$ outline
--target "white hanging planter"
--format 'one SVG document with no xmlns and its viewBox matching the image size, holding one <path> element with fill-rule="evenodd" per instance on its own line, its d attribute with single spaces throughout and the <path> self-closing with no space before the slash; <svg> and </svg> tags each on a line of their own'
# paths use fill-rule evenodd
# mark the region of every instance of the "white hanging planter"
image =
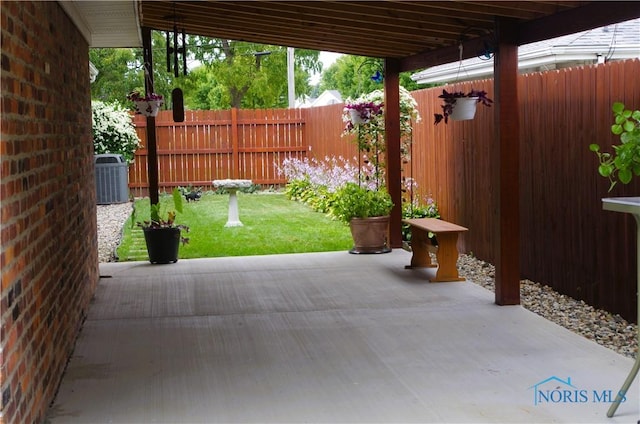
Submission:
<svg viewBox="0 0 640 424">
<path fill-rule="evenodd" d="M 147 116 L 156 117 L 161 107 L 164 102 L 163 100 L 152 100 L 148 101 L 134 101 L 137 113 Z"/>
<path fill-rule="evenodd" d="M 355 125 L 364 124 L 369 122 L 369 118 L 363 118 L 361 114 L 358 110 L 354 109 L 349 109 L 350 116 L 352 124 Z"/>
<path fill-rule="evenodd" d="M 456 103 L 453 105 L 453 109 L 449 117 L 452 120 L 457 121 L 466 120 L 470 120 L 474 118 L 476 110 L 476 106 L 478 101 L 478 97 L 462 97 L 456 99 Z"/>
</svg>

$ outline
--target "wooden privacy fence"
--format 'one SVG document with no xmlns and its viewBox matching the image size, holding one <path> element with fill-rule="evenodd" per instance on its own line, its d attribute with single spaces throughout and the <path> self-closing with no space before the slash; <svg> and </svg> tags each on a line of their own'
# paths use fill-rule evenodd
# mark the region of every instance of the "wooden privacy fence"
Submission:
<svg viewBox="0 0 640 424">
<path fill-rule="evenodd" d="M 633 60 L 519 76 L 519 103 L 513 106 L 513 114 L 520 117 L 520 195 L 521 235 L 521 277 L 549 285 L 560 292 L 635 321 L 635 284 L 636 266 L 635 223 L 630 216 L 602 210 L 601 197 L 636 195 L 640 192 L 640 180 L 624 187 L 619 185 L 613 193 L 607 193 L 608 181 L 597 174 L 597 159 L 587 146 L 596 141 L 607 151 L 617 139 L 610 133 L 612 102 L 621 101 L 633 109 L 640 109 L 640 60 Z M 341 104 L 317 108 L 289 110 L 255 110 L 186 112 L 186 123 L 173 124 L 170 112 L 161 112 L 156 121 L 158 137 L 160 186 L 164 188 L 189 185 L 210 187 L 213 179 L 244 178 L 266 185 L 286 183 L 275 168 L 285 157 L 322 159 L 327 156 L 354 157 L 358 152 L 349 139 L 342 137 Z M 469 228 L 461 243 L 462 250 L 498 265 L 499 189 L 498 161 L 493 109 L 480 106 L 474 120 L 433 125 L 433 114 L 440 111 L 440 88 L 413 91 L 422 120 L 414 125 L 411 161 L 404 166 L 404 175 L 416 179 L 420 199 L 430 195 L 437 201 L 443 218 Z M 130 186 L 134 195 L 147 195 L 146 150 L 136 153 L 136 162 L 130 169 Z M 492 79 L 451 85 L 448 90 L 484 89 L 494 98 Z M 145 144 L 145 119 L 136 116 L 139 134 Z"/>
<path fill-rule="evenodd" d="M 251 179 L 254 183 L 263 185 L 282 184 L 286 181 L 278 174 L 277 167 L 285 157 L 304 158 L 308 147 L 305 135 L 304 109 L 250 110 L 233 109 L 221 111 L 185 111 L 185 122 L 173 123 L 171 111 L 161 111 L 156 118 L 156 126 L 159 174 L 159 185 L 162 190 L 168 191 L 177 186 L 192 186 L 210 190 L 214 179 Z M 148 170 L 146 130 L 146 118 L 138 115 L 133 119 L 143 146 L 136 153 L 134 162 L 129 171 L 129 186 L 134 197 L 148 196 Z"/>
<path fill-rule="evenodd" d="M 519 177 L 520 203 L 512 206 L 520 208 L 520 277 L 549 285 L 559 292 L 636 321 L 636 267 L 635 222 L 630 216 L 602 210 L 601 198 L 612 196 L 637 196 L 640 192 L 640 180 L 626 186 L 619 184 L 612 193 L 608 193 L 609 181 L 597 173 L 597 157 L 589 149 L 590 143 L 599 143 L 605 151 L 611 151 L 611 144 L 620 140 L 609 131 L 613 120 L 611 105 L 618 100 L 633 109 L 640 109 L 640 60 L 625 61 L 519 76 L 519 102 L 513 105 L 513 115 L 520 118 Z M 439 88 L 414 92 L 423 121 L 414 126 L 414 150 L 412 169 L 421 189 L 432 193 L 438 203 L 443 218 L 469 228 L 463 239 L 464 251 L 498 265 L 499 221 L 499 159 L 493 108 L 479 107 L 475 120 L 434 125 L 432 118 L 439 107 Z M 495 99 L 492 79 L 448 86 L 448 90 L 484 89 Z"/>
</svg>

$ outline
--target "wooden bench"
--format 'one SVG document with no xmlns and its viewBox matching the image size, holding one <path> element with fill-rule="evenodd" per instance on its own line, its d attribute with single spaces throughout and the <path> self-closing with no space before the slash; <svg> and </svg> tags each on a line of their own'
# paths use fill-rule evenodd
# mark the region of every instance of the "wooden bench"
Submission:
<svg viewBox="0 0 640 424">
<path fill-rule="evenodd" d="M 438 267 L 435 278 L 429 280 L 433 282 L 464 281 L 465 279 L 459 277 L 457 267 L 458 252 L 457 247 L 458 234 L 469 230 L 467 228 L 435 218 L 415 218 L 413 219 L 403 219 L 402 222 L 410 225 L 411 235 L 411 244 L 412 252 L 411 264 L 405 268 Z M 429 253 L 429 249 L 431 242 L 428 236 L 429 232 L 434 233 L 437 238 L 438 246 L 436 254 L 438 265 L 433 264 Z"/>
</svg>

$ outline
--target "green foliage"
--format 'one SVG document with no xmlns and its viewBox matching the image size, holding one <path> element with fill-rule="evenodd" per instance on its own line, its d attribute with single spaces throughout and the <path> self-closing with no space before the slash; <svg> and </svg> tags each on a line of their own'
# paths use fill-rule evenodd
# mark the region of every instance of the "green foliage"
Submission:
<svg viewBox="0 0 640 424">
<path fill-rule="evenodd" d="M 141 222 L 137 222 L 136 225 L 141 228 L 178 228 L 182 231 L 189 232 L 190 228 L 183 224 L 175 224 L 176 212 L 182 213 L 184 211 L 183 204 L 182 193 L 178 188 L 174 188 L 171 195 L 174 210 L 170 210 L 166 212 L 166 216 L 163 212 L 163 208 L 167 206 L 167 202 L 162 200 L 156 204 L 150 204 L 149 211 L 150 220 L 146 220 Z M 134 204 L 131 221 L 131 226 L 135 222 L 137 213 L 137 204 Z M 189 243 L 189 239 L 181 236 L 181 240 L 183 244 Z"/>
<path fill-rule="evenodd" d="M 285 194 L 290 200 L 299 201 L 308 205 L 315 211 L 323 213 L 327 213 L 331 211 L 331 206 L 334 200 L 335 196 L 326 186 L 318 185 L 314 185 L 307 179 L 296 179 L 288 182 L 285 188 Z"/>
<path fill-rule="evenodd" d="M 620 144 L 612 146 L 614 150 L 613 154 L 606 152 L 600 152 L 600 146 L 592 143 L 589 147 L 591 151 L 595 152 L 599 160 L 598 173 L 604 177 L 608 178 L 611 182 L 609 189 L 610 192 L 618 181 L 627 184 L 632 180 L 633 176 L 640 176 L 640 110 L 636 110 L 632 111 L 625 108 L 624 104 L 620 102 L 615 102 L 612 107 L 614 118 L 614 123 L 611 127 L 611 132 L 616 135 L 620 135 Z"/>
<path fill-rule="evenodd" d="M 124 100 L 127 93 L 131 92 L 137 87 L 143 86 L 143 79 L 142 74 L 139 70 L 140 62 L 137 58 L 139 53 L 136 49 L 126 48 L 94 48 L 89 50 L 89 59 L 99 72 L 95 80 L 91 85 L 91 99 L 111 103 Z"/>
<path fill-rule="evenodd" d="M 173 72 L 167 72 L 166 53 L 166 38 L 164 32 L 152 31 L 154 92 L 166 96 L 164 108 L 171 109 L 170 93 L 174 87 L 183 88 L 185 108 L 206 110 L 236 108 L 267 108 L 284 107 L 288 106 L 287 63 L 287 51 L 285 47 L 193 36 L 188 37 L 187 50 L 189 63 L 195 58 L 203 65 L 190 71 L 187 76 L 174 76 Z M 134 91 L 145 92 L 142 49 L 90 49 L 90 60 L 100 72 L 92 86 L 92 98 L 105 101 L 123 100 L 127 93 Z M 295 73 L 296 96 L 311 93 L 309 82 L 311 73 L 320 71 L 319 52 L 313 50 L 295 49 Z M 257 59 L 255 52 L 272 52 Z"/>
<path fill-rule="evenodd" d="M 350 182 L 341 187 L 334 193 L 333 201 L 331 205 L 331 215 L 346 223 L 347 223 L 353 218 L 364 218 L 382 216 L 388 215 L 393 207 L 393 203 L 389 194 L 384 189 L 376 190 L 371 190 L 358 184 Z"/>
<path fill-rule="evenodd" d="M 191 109 L 227 109 L 231 107 L 242 108 L 272 108 L 288 106 L 287 59 L 287 47 L 264 45 L 240 41 L 199 37 L 192 37 L 190 44 L 200 45 L 194 56 L 205 65 L 195 71 L 195 78 L 198 82 L 198 86 L 188 82 L 185 87 L 185 103 Z M 294 56 L 294 73 L 296 97 L 310 93 L 311 89 L 309 83 L 310 73 L 320 70 L 319 51 L 296 49 Z"/>
<path fill-rule="evenodd" d="M 240 217 L 244 227 L 224 227 L 228 214 L 228 197 L 204 193 L 200 201 L 185 203 L 183 213 L 179 214 L 177 222 L 188 223 L 192 234 L 189 244 L 180 248 L 180 259 L 231 256 L 241 256 L 330 251 L 346 251 L 354 245 L 348 227 L 320 213 L 314 212 L 306 205 L 288 200 L 284 194 L 252 194 L 238 193 L 238 202 Z M 146 261 L 148 257 L 144 245 L 144 238 L 140 227 L 126 225 L 122 242 L 118 248 L 118 256 L 121 261 L 135 260 Z M 135 202 L 135 207 L 141 215 L 149 213 L 149 199 L 140 199 Z M 161 195 L 164 210 L 171 207 L 171 197 Z"/>
<path fill-rule="evenodd" d="M 427 204 L 419 204 L 416 200 L 413 203 L 407 202 L 403 204 L 402 213 L 403 219 L 424 218 L 440 218 L 440 214 L 436 202 L 429 198 Z M 402 236 L 404 241 L 411 241 L 411 231 L 408 224 L 402 224 Z M 430 239 L 435 236 L 430 232 Z"/>
<path fill-rule="evenodd" d="M 361 95 L 378 89 L 382 89 L 383 83 L 372 80 L 372 76 L 378 71 L 383 73 L 384 63 L 383 59 L 376 59 L 359 56 L 348 55 L 344 55 L 335 60 L 337 61 L 323 71 L 319 85 L 319 91 L 320 93 L 326 90 L 338 90 L 344 98 L 355 98 Z M 419 88 L 418 84 L 410 78 L 411 72 L 400 73 L 400 85 L 411 91 L 415 90 Z"/>
<path fill-rule="evenodd" d="M 313 190 L 313 187 L 311 183 L 308 178 L 303 179 L 298 179 L 292 180 L 288 182 L 285 189 L 285 193 L 290 200 L 302 201 L 306 195 L 306 193 Z"/>
<path fill-rule="evenodd" d="M 368 162 L 373 168 L 373 177 L 376 182 L 384 183 L 384 154 L 386 150 L 384 108 L 384 91 L 379 89 L 358 97 L 357 100 L 347 99 L 342 118 L 346 125 L 342 135 L 354 135 L 360 153 L 365 155 Z M 417 103 L 408 90 L 400 85 L 400 122 L 401 156 L 404 160 L 408 160 L 412 141 L 413 124 L 421 121 L 417 106 Z M 367 116 L 366 121 L 361 123 L 352 122 L 352 110 L 363 110 L 363 108 L 372 112 L 363 114 Z"/>
<path fill-rule="evenodd" d="M 127 163 L 131 163 L 134 158 L 135 152 L 140 145 L 140 141 L 135 130 L 130 113 L 117 102 L 110 104 L 104 103 L 100 101 L 92 101 L 92 121 L 94 152 L 96 154 L 102 154 L 109 153 L 122 155 Z"/>
<path fill-rule="evenodd" d="M 145 86 L 142 49 L 136 48 L 96 48 L 90 50 L 90 60 L 99 71 L 95 81 L 91 86 L 92 99 L 96 99 L 104 101 L 123 101 L 128 93 L 135 91 L 146 93 Z M 162 109 L 171 109 L 170 94 L 173 88 L 181 86 L 187 77 L 183 76 L 175 77 L 173 73 L 167 72 L 166 59 L 166 40 L 164 32 L 152 31 L 153 67 L 153 92 L 163 95 L 166 100 Z M 134 109 L 133 104 L 129 104 L 130 110 Z"/>
</svg>

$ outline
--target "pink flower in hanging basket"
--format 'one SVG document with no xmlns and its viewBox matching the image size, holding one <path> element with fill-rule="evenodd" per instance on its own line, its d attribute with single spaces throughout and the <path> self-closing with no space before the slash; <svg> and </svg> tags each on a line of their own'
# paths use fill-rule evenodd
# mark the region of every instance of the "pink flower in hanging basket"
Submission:
<svg viewBox="0 0 640 424">
<path fill-rule="evenodd" d="M 163 96 L 159 94 L 153 93 L 151 93 L 147 95 L 141 95 L 141 93 L 137 91 L 133 91 L 127 95 L 127 99 L 134 102 L 143 101 L 163 101 Z"/>
<path fill-rule="evenodd" d="M 151 93 L 147 95 L 142 96 L 139 92 L 135 91 L 127 94 L 127 99 L 131 101 L 135 104 L 136 112 L 143 115 L 148 116 L 157 116 L 159 110 L 163 103 L 164 103 L 163 96 L 155 93 Z"/>
</svg>

